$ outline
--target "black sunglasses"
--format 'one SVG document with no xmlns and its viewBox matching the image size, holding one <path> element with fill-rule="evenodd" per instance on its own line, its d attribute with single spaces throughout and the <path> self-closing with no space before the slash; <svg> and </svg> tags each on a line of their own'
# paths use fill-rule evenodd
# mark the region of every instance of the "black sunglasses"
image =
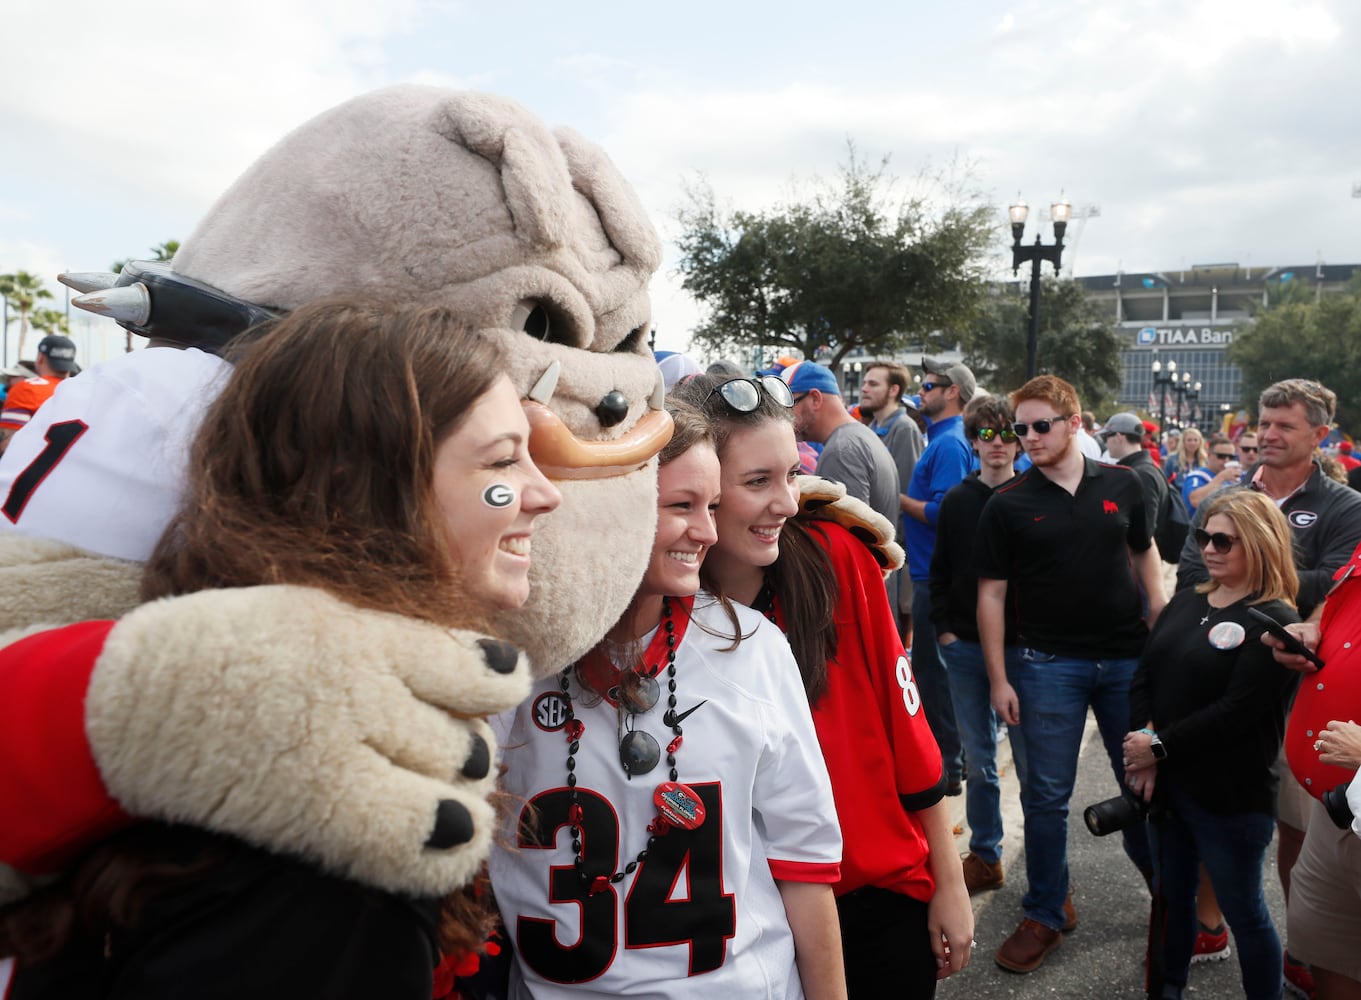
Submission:
<svg viewBox="0 0 1361 1000">
<path fill-rule="evenodd" d="M 946 388 L 954 383 L 944 379 L 937 381 L 924 381 L 920 387 L 920 392 L 924 394 L 936 388 Z"/>
<path fill-rule="evenodd" d="M 1216 458 L 1227 461 L 1236 459 L 1236 454 L 1232 452 L 1227 453 L 1213 453 Z"/>
<path fill-rule="evenodd" d="M 1227 554 L 1231 549 L 1234 543 L 1239 540 L 1237 536 L 1230 535 L 1224 532 L 1216 532 L 1212 534 L 1200 528 L 1195 528 L 1194 537 L 1199 548 L 1203 550 L 1207 544 L 1213 545 L 1214 550 L 1220 554 Z"/>
<path fill-rule="evenodd" d="M 1043 435 L 1049 433 L 1052 427 L 1069 419 L 1067 416 L 1045 419 L 1039 419 L 1029 423 L 1019 422 L 1013 423 L 1012 428 L 1017 437 L 1025 437 L 1032 426 L 1037 434 Z"/>
<path fill-rule="evenodd" d="M 1260 449 L 1256 446 L 1239 446 L 1239 451 L 1246 453 L 1257 454 Z"/>
<path fill-rule="evenodd" d="M 660 683 L 653 677 L 634 671 L 629 671 L 621 676 L 619 684 L 608 692 L 622 709 L 630 713 L 626 724 L 631 728 L 620 740 L 619 751 L 621 765 L 629 776 L 645 774 L 654 769 L 660 760 L 660 747 L 657 740 L 650 734 L 641 730 L 632 730 L 633 716 L 647 712 L 657 704 L 660 694 Z"/>
<path fill-rule="evenodd" d="M 1000 436 L 1003 443 L 1015 443 L 1018 439 L 1017 434 L 1010 428 L 999 429 L 990 427 L 977 428 L 974 436 L 986 443 L 992 442 L 996 437 Z"/>
<path fill-rule="evenodd" d="M 778 404 L 785 407 L 792 407 L 795 401 L 788 384 L 778 377 L 767 375 L 756 378 L 734 378 L 720 384 L 711 391 L 710 396 L 717 394 L 736 412 L 749 413 L 754 411 L 760 406 L 760 394 L 762 390 Z"/>
</svg>

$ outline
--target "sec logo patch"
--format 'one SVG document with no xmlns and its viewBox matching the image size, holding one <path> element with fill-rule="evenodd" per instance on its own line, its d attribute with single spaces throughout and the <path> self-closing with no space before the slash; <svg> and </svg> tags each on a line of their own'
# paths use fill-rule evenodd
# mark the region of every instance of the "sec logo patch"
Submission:
<svg viewBox="0 0 1361 1000">
<path fill-rule="evenodd" d="M 532 712 L 533 721 L 537 727 L 546 732 L 555 732 L 561 730 L 568 720 L 567 712 L 568 708 L 567 701 L 559 691 L 549 691 L 539 696 L 533 703 Z"/>
<path fill-rule="evenodd" d="M 1288 516 L 1288 520 L 1292 527 L 1299 528 L 1307 528 L 1313 525 L 1318 519 L 1318 515 L 1311 511 L 1297 510 L 1291 512 Z"/>
</svg>

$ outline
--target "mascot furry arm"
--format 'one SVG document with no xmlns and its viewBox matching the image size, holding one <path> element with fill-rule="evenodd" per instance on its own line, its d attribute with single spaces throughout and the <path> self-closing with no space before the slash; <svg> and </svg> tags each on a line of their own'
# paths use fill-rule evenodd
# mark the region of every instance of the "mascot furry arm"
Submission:
<svg viewBox="0 0 1361 1000">
<path fill-rule="evenodd" d="M 488 828 L 481 765 L 495 750 L 479 716 L 515 702 L 525 689 L 526 673 L 553 671 L 591 647 L 623 611 L 645 569 L 655 523 L 655 454 L 670 434 L 646 337 L 651 317 L 646 285 L 660 261 L 658 241 L 632 191 L 602 152 L 569 130 L 550 131 L 520 106 L 497 97 L 402 85 L 358 98 L 306 122 L 258 160 L 216 203 L 167 268 L 135 265 L 119 276 L 80 274 L 63 278 L 84 294 L 73 300 L 159 342 L 212 347 L 244 324 L 327 297 L 365 295 L 454 307 L 469 325 L 502 337 L 533 424 L 530 452 L 559 482 L 564 501 L 536 535 L 530 603 L 494 621 L 492 632 L 523 650 L 355 609 L 303 588 L 251 588 L 178 597 L 132 611 L 139 566 L 178 495 L 175 415 L 200 412 L 212 378 L 173 379 L 149 396 L 120 388 L 146 379 L 156 350 L 127 354 L 66 383 L 0 459 L 0 496 L 11 495 L 56 421 L 81 418 L 89 427 L 0 530 L 0 628 L 24 631 L 0 656 L 0 816 L 5 815 L 0 861 L 27 872 L 51 870 L 133 814 L 193 823 L 310 860 L 380 887 L 442 893 L 464 881 L 485 855 Z M 134 504 L 89 504 L 90 481 L 67 478 L 103 448 L 169 472 Z M 115 403 L 160 402 L 120 425 L 99 420 L 97 388 L 108 383 Z M 24 893 L 26 880 L 0 863 L 0 900 Z M 90 622 L 39 635 L 32 629 L 94 618 Z M 130 446 L 132 427 L 150 435 Z"/>
</svg>

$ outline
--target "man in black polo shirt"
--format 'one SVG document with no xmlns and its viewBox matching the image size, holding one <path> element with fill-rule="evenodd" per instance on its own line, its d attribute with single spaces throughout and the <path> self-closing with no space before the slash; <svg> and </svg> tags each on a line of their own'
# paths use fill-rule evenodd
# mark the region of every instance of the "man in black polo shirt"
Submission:
<svg viewBox="0 0 1361 1000">
<path fill-rule="evenodd" d="M 1031 380 L 1011 395 L 1018 433 L 1034 467 L 993 493 L 980 520 L 976 562 L 979 578 L 978 624 L 995 710 L 1021 735 L 1027 765 L 1021 789 L 1029 890 L 1023 900 L 1025 918 L 996 954 L 998 964 L 1013 972 L 1033 972 L 1077 921 L 1068 899 L 1067 839 L 1069 806 L 1088 706 L 1094 711 L 1117 782 L 1123 781 L 1122 741 L 1128 727 L 1129 687 L 1148 630 L 1142 611 L 1146 595 L 1150 624 L 1166 603 L 1141 486 L 1134 471 L 1089 460 L 1077 449 L 1081 407 L 1071 384 L 1046 374 Z M 1125 833 L 1125 850 L 1147 878 L 1151 878 L 1151 859 L 1141 825 Z M 1015 614 L 1020 652 L 1010 681 L 1007 674 L 1004 641 L 1007 604 Z"/>
</svg>

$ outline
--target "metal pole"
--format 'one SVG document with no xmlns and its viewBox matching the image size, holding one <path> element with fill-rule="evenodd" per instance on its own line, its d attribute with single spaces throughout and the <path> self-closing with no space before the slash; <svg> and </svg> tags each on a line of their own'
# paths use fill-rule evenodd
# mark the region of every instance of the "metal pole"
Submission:
<svg viewBox="0 0 1361 1000">
<path fill-rule="evenodd" d="M 1032 258 L 1032 271 L 1030 287 L 1028 334 L 1027 341 L 1027 379 L 1033 379 L 1038 373 L 1038 312 L 1041 280 L 1041 259 L 1038 255 Z"/>
</svg>

